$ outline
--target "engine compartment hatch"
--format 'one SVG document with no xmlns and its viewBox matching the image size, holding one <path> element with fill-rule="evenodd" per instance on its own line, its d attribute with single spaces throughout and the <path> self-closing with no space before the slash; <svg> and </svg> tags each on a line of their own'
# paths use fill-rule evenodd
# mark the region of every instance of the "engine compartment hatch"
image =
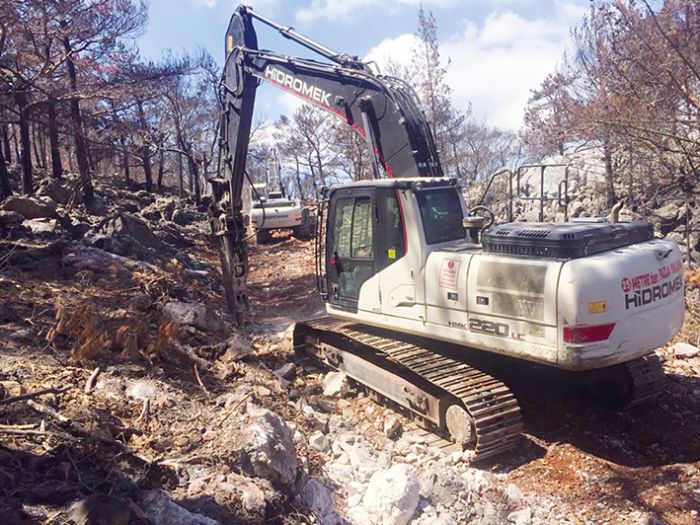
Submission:
<svg viewBox="0 0 700 525">
<path fill-rule="evenodd" d="M 494 226 L 482 234 L 483 251 L 497 254 L 565 259 L 580 258 L 652 239 L 654 234 L 653 225 L 647 222 L 614 223 L 582 222 L 552 223 L 522 223 L 518 222 Z"/>
</svg>

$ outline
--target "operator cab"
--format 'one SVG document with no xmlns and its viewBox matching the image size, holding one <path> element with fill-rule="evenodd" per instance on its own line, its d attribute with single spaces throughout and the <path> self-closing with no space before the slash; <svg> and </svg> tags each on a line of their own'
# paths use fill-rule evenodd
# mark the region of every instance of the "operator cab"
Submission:
<svg viewBox="0 0 700 525">
<path fill-rule="evenodd" d="M 438 178 L 412 178 L 365 181 L 330 188 L 326 229 L 327 236 L 325 260 L 327 298 L 333 306 L 350 311 L 356 310 L 361 291 L 379 295 L 379 282 L 374 287 L 370 281 L 396 272 L 386 271 L 398 264 L 409 278 L 422 263 L 429 252 L 439 249 L 455 250 L 476 247 L 477 238 L 466 227 L 483 226 L 483 219 L 469 217 L 456 179 Z M 416 286 L 411 282 L 406 281 L 405 286 Z"/>
</svg>

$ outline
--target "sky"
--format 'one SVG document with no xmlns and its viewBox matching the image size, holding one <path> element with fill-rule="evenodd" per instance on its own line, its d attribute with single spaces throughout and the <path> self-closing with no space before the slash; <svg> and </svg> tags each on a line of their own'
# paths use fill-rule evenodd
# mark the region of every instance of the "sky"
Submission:
<svg viewBox="0 0 700 525">
<path fill-rule="evenodd" d="M 287 25 L 335 50 L 382 63 L 388 57 L 398 63 L 409 63 L 420 4 L 435 15 L 442 61 L 448 66 L 446 79 L 453 91 L 453 104 L 465 111 L 471 103 L 472 114 L 492 126 L 516 131 L 521 127 L 525 106 L 530 94 L 553 69 L 560 60 L 569 39 L 570 28 L 578 23 L 589 7 L 589 0 L 248 0 L 247 5 L 283 25 Z M 237 2 L 217 0 L 150 0 L 148 27 L 137 43 L 145 57 L 157 60 L 165 50 L 194 52 L 203 47 L 221 64 L 223 60 L 225 32 Z M 255 120 L 275 120 L 282 114 L 288 114 L 300 103 L 296 97 L 264 84 L 258 91 Z M 259 47 L 294 56 L 313 57 L 309 52 L 261 24 L 256 24 Z"/>
</svg>

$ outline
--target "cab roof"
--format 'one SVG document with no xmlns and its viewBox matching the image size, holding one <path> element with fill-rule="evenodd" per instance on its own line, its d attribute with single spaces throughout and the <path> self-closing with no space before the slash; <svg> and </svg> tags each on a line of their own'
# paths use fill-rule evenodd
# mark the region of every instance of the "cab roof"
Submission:
<svg viewBox="0 0 700 525">
<path fill-rule="evenodd" d="M 458 186 L 458 180 L 454 178 L 411 177 L 413 178 L 393 178 L 379 179 L 355 181 L 350 183 L 333 185 L 329 190 L 331 193 L 341 189 L 369 187 L 370 188 L 407 189 L 421 189 L 445 187 L 454 187 Z"/>
</svg>

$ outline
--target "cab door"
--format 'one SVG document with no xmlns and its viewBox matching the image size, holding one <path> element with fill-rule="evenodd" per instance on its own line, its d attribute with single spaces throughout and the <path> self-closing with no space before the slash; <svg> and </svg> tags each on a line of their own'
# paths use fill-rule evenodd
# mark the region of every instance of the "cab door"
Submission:
<svg viewBox="0 0 700 525">
<path fill-rule="evenodd" d="M 326 258 L 328 300 L 333 306 L 348 311 L 357 312 L 361 288 L 376 274 L 376 248 L 375 193 L 373 188 L 348 188 L 335 191 L 331 197 L 327 239 Z M 362 291 L 363 301 L 369 297 L 368 306 L 372 303 L 374 294 L 366 288 Z M 377 302 L 379 292 L 376 285 Z"/>
</svg>

